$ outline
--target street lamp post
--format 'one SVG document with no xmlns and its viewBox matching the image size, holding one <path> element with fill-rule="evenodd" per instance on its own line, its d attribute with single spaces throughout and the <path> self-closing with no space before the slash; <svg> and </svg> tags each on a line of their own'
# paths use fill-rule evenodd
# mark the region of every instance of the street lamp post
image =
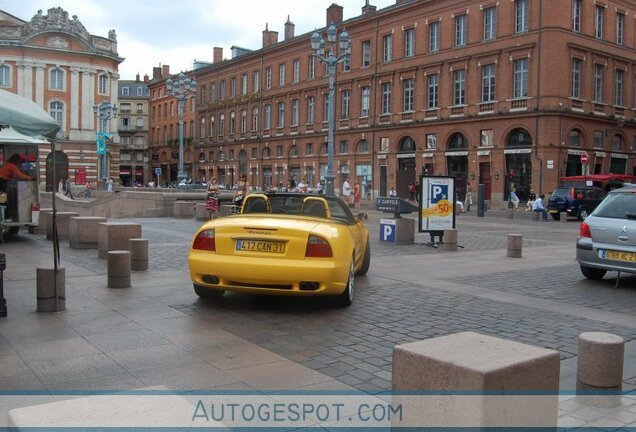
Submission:
<svg viewBox="0 0 636 432">
<path fill-rule="evenodd" d="M 93 110 L 99 121 L 97 137 L 97 153 L 100 157 L 100 167 L 103 190 L 107 190 L 108 173 L 107 166 L 107 157 L 106 140 L 110 138 L 112 135 L 106 132 L 106 125 L 110 119 L 116 118 L 118 109 L 116 105 L 104 100 L 101 104 L 93 106 Z"/>
<path fill-rule="evenodd" d="M 327 28 L 328 53 L 325 57 L 325 41 L 318 32 L 314 32 L 311 38 L 311 44 L 314 56 L 327 65 L 327 74 L 329 82 L 328 105 L 328 155 L 327 170 L 325 176 L 326 181 L 325 192 L 328 195 L 334 195 L 334 150 L 335 110 L 334 99 L 335 87 L 336 65 L 346 61 L 350 58 L 351 50 L 351 45 L 348 32 L 344 30 L 338 35 L 335 24 L 331 23 Z M 336 41 L 338 41 L 339 51 L 340 55 L 336 55 Z"/>
<path fill-rule="evenodd" d="M 174 96 L 178 101 L 179 131 L 179 163 L 177 179 L 179 184 L 186 176 L 184 169 L 184 127 L 185 105 L 185 101 L 196 93 L 197 83 L 195 79 L 190 80 L 182 71 L 177 77 L 177 81 L 173 81 L 170 77 L 166 81 L 166 91 L 168 96 Z"/>
</svg>

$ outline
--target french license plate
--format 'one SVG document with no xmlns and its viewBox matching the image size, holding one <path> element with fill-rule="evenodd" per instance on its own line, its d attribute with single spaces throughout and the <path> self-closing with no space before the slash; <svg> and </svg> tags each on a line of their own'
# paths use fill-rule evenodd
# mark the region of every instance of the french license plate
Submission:
<svg viewBox="0 0 636 432">
<path fill-rule="evenodd" d="M 553 214 L 559 213 L 559 211 L 554 209 L 547 211 L 552 214 L 555 213 Z"/>
<path fill-rule="evenodd" d="M 636 262 L 636 253 L 625 252 L 606 250 L 599 250 L 599 258 L 609 260 L 619 261 L 626 262 Z"/>
<path fill-rule="evenodd" d="M 285 252 L 285 243 L 281 242 L 268 241 L 252 240 L 237 240 L 236 245 L 236 251 L 254 252 L 280 253 L 281 254 Z"/>
</svg>

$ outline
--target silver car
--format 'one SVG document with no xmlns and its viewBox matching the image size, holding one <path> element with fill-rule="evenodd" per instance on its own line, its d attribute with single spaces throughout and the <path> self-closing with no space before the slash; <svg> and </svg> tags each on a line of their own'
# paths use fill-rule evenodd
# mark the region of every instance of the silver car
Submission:
<svg viewBox="0 0 636 432">
<path fill-rule="evenodd" d="M 577 240 L 577 260 L 584 276 L 590 279 L 600 279 L 604 277 L 607 271 L 618 271 L 630 273 L 636 273 L 636 184 L 611 191 L 595 211 L 581 223 L 579 236 Z"/>
</svg>

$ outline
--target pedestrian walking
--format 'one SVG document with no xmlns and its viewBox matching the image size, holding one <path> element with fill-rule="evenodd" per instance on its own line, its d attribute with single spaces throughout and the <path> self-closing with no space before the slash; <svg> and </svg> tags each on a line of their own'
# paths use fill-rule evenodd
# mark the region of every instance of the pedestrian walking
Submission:
<svg viewBox="0 0 636 432">
<path fill-rule="evenodd" d="M 67 176 L 65 183 L 65 190 L 64 195 L 70 197 L 70 199 L 74 199 L 73 195 L 72 194 L 72 185 L 70 176 Z"/>
<path fill-rule="evenodd" d="M 345 177 L 342 186 L 342 192 L 341 190 L 342 199 L 348 204 L 352 204 L 352 189 L 350 184 L 348 181 L 348 177 Z"/>
<path fill-rule="evenodd" d="M 362 191 L 361 180 L 359 176 L 356 180 L 353 191 L 353 197 L 354 209 L 358 210 L 360 209 L 360 205 L 362 193 Z"/>
</svg>

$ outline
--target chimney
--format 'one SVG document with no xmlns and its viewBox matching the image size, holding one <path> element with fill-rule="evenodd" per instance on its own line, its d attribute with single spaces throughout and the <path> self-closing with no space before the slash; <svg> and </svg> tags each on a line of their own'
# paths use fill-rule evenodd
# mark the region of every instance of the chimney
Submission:
<svg viewBox="0 0 636 432">
<path fill-rule="evenodd" d="M 147 83 L 149 82 L 149 78 L 148 74 L 145 74 L 144 77 L 144 83 L 148 84 Z"/>
<path fill-rule="evenodd" d="M 274 31 L 269 31 L 268 28 L 268 24 L 266 24 L 266 28 L 263 32 L 263 48 L 273 45 L 277 44 L 278 42 L 278 32 Z"/>
<path fill-rule="evenodd" d="M 168 65 L 163 65 L 162 68 L 162 78 L 168 78 L 170 75 L 170 66 Z"/>
<path fill-rule="evenodd" d="M 157 67 L 153 67 L 153 80 L 156 79 L 161 79 L 161 66 Z"/>
<path fill-rule="evenodd" d="M 138 72 L 136 75 L 136 82 L 139 83 L 140 81 L 140 75 Z"/>
<path fill-rule="evenodd" d="M 340 24 L 343 20 L 343 7 L 336 4 L 332 3 L 330 7 L 327 10 L 327 21 L 326 25 L 327 27 L 332 23 L 336 25 Z"/>
<path fill-rule="evenodd" d="M 295 32 L 295 26 L 291 21 L 290 23 L 290 18 L 288 14 L 288 18 L 286 23 L 285 24 L 285 40 L 288 40 L 294 38 Z"/>
<path fill-rule="evenodd" d="M 213 50 L 213 63 L 221 63 L 223 59 L 223 48 L 221 47 L 214 47 Z"/>
<path fill-rule="evenodd" d="M 375 13 L 377 9 L 377 7 L 373 5 L 370 5 L 369 0 L 366 0 L 365 2 L 365 6 L 362 7 L 362 15 L 366 15 Z"/>
</svg>

